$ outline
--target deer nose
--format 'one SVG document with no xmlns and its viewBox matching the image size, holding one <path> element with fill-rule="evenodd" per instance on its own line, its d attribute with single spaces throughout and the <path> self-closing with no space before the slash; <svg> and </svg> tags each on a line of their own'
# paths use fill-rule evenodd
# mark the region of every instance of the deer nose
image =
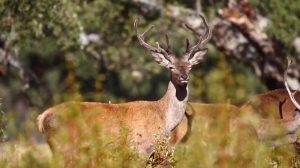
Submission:
<svg viewBox="0 0 300 168">
<path fill-rule="evenodd" d="M 183 80 L 187 80 L 188 78 L 188 74 L 184 73 L 182 75 L 181 73 L 181 77 Z"/>
</svg>

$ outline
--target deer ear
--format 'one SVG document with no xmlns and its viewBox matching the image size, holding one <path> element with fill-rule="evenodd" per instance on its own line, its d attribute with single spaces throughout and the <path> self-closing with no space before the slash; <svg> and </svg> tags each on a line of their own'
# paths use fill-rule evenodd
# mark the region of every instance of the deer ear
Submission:
<svg viewBox="0 0 300 168">
<path fill-rule="evenodd" d="M 205 54 L 207 53 L 208 49 L 206 48 L 207 49 L 200 50 L 195 52 L 192 58 L 190 59 L 189 60 L 190 64 L 193 65 L 199 64 L 203 59 Z"/>
<path fill-rule="evenodd" d="M 151 53 L 156 62 L 161 66 L 163 66 L 169 69 L 172 65 L 172 63 L 167 59 L 166 59 L 164 55 L 160 53 L 151 51 Z"/>
</svg>

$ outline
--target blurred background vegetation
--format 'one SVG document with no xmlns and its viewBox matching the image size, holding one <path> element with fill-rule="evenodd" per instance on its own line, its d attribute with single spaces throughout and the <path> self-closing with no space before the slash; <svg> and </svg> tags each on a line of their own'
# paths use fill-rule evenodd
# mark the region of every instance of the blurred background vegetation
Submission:
<svg viewBox="0 0 300 168">
<path fill-rule="evenodd" d="M 189 101 L 211 103 L 227 102 L 239 106 L 246 102 L 252 95 L 283 87 L 283 74 L 287 57 L 293 60 L 293 65 L 288 73 L 289 83 L 294 90 L 300 85 L 300 66 L 296 67 L 300 62 L 300 40 L 299 36 L 300 28 L 300 2 L 292 0 L 268 0 L 264 1 L 254 0 L 245 1 L 221 0 L 113 0 L 109 1 L 101 0 L 54 0 L 42 1 L 20 0 L 0 0 L 0 127 L 1 141 L 18 142 L 5 147 L 14 153 L 6 154 L 1 145 L 0 156 L 5 156 L 14 159 L 20 157 L 20 153 L 27 153 L 23 149 L 18 147 L 19 142 L 25 142 L 23 146 L 31 148 L 31 153 L 25 156 L 22 167 L 51 167 L 48 162 L 40 159 L 44 155 L 51 155 L 49 151 L 45 152 L 47 145 L 42 146 L 33 146 L 38 142 L 44 142 L 42 134 L 37 132 L 36 121 L 37 115 L 52 106 L 67 101 L 89 101 L 118 103 L 139 100 L 157 100 L 163 96 L 166 91 L 169 79 L 169 71 L 155 63 L 149 52 L 139 44 L 133 29 L 133 23 L 135 19 L 139 19 L 139 31 L 144 31 L 152 25 L 156 25 L 146 40 L 150 44 L 154 45 L 157 40 L 161 46 L 165 47 L 164 35 L 168 33 L 174 53 L 179 57 L 186 47 L 185 41 L 187 37 L 193 44 L 197 43 L 197 39 L 181 25 L 187 23 L 203 33 L 203 27 L 199 21 L 198 13 L 204 14 L 213 30 L 213 36 L 207 47 L 209 51 L 204 60 L 192 69 L 189 85 L 190 93 Z M 189 166 L 196 167 L 201 163 L 204 167 L 209 167 L 219 147 L 214 143 L 220 139 L 214 137 L 223 134 L 222 130 L 213 133 L 204 125 L 199 125 L 200 131 L 191 140 L 192 147 L 188 145 L 179 146 L 176 156 L 179 167 Z M 270 161 L 265 157 L 270 149 L 262 150 L 263 146 L 253 142 L 249 145 L 247 156 L 237 156 L 230 159 L 229 165 L 241 165 L 245 166 L 249 158 L 262 165 L 257 167 L 270 167 Z M 274 160 L 278 163 L 288 160 L 280 156 Z M 13 167 L 19 167 L 9 159 L 3 165 L 9 164 Z M 292 155 L 292 150 L 288 149 L 285 157 Z M 124 161 L 118 162 L 113 165 L 124 165 Z M 32 155 L 37 155 L 39 159 L 35 159 Z M 199 136 L 203 137 L 199 144 Z M 206 151 L 213 151 L 211 155 Z M 191 159 L 191 155 L 198 156 Z M 249 21 L 244 23 L 240 20 Z M 115 156 L 114 151 L 110 153 Z"/>
<path fill-rule="evenodd" d="M 27 127 L 23 127 L 23 123 L 30 123 L 29 127 L 35 128 L 35 120 L 37 115 L 53 105 L 67 101 L 92 101 L 117 103 L 138 100 L 157 100 L 163 96 L 167 88 L 169 77 L 169 72 L 155 63 L 149 52 L 139 44 L 133 29 L 133 23 L 135 19 L 139 19 L 139 28 L 141 32 L 152 25 L 157 25 L 145 41 L 153 45 L 158 41 L 165 47 L 164 33 L 169 35 L 173 51 L 178 57 L 185 49 L 185 39 L 189 38 L 194 43 L 198 42 L 196 38 L 182 26 L 182 22 L 194 23 L 193 18 L 199 19 L 196 14 L 203 11 L 211 25 L 216 20 L 227 21 L 217 12 L 228 5 L 229 1 L 215 0 L 202 1 L 198 0 L 179 0 L 175 1 L 163 0 L 113 0 L 109 1 L 99 0 L 50 0 L 46 1 L 16 0 L 0 0 L 0 7 L 0 95 L 2 104 L 1 108 L 8 115 L 13 115 L 16 121 L 10 124 L 15 126 L 19 132 L 26 132 Z M 214 43 L 210 43 L 206 47 L 210 49 L 203 62 L 193 68 L 189 85 L 190 91 L 189 101 L 214 103 L 227 102 L 237 105 L 245 103 L 251 95 L 264 92 L 272 88 L 266 85 L 265 80 L 258 76 L 250 66 L 233 57 Z M 293 41 L 299 34 L 299 2 L 289 0 L 285 1 L 271 0 L 263 2 L 255 0 L 249 0 L 253 10 L 258 11 L 265 17 L 269 18 L 273 24 L 265 29 L 268 36 L 272 39 L 279 41 L 286 56 L 297 58 Z M 31 134 L 29 138 L 35 139 Z M 11 134 L 8 138 L 14 138 Z"/>
</svg>

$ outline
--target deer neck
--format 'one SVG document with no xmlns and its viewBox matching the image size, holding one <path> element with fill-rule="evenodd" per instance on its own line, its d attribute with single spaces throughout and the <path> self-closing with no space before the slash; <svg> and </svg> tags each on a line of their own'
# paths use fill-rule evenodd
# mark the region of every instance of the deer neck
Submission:
<svg viewBox="0 0 300 168">
<path fill-rule="evenodd" d="M 188 88 L 189 87 L 185 86 L 176 85 L 174 82 L 170 81 L 168 87 L 167 91 L 163 98 L 162 97 L 162 101 L 165 105 L 162 106 L 166 108 L 165 118 L 166 124 L 166 132 L 165 132 L 167 136 L 169 136 L 172 130 L 180 123 L 184 116 L 186 109 L 188 98 Z"/>
</svg>

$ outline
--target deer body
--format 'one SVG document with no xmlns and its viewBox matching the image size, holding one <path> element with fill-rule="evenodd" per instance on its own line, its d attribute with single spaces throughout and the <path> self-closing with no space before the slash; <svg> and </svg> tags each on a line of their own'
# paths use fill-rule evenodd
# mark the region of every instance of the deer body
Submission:
<svg viewBox="0 0 300 168">
<path fill-rule="evenodd" d="M 65 123 L 63 124 L 70 129 L 73 129 L 73 123 L 66 122 L 71 118 L 64 117 L 69 111 L 74 112 L 74 109 L 78 111 L 81 118 L 87 123 L 94 125 L 101 125 L 104 133 L 113 136 L 117 134 L 122 125 L 124 125 L 126 129 L 130 130 L 129 134 L 127 138 L 131 141 L 135 142 L 139 151 L 149 154 L 153 152 L 155 139 L 154 134 L 156 133 L 160 133 L 164 135 L 170 135 L 171 131 L 175 128 L 182 119 L 185 112 L 188 92 L 186 87 L 176 90 L 174 85 L 170 82 L 167 92 L 163 98 L 157 101 L 150 102 L 146 101 L 139 101 L 121 104 L 111 104 L 87 102 L 73 102 L 65 103 L 49 109 L 39 116 L 38 121 L 38 127 L 41 132 L 45 133 L 48 142 L 52 148 L 54 147 L 53 140 L 54 142 L 56 132 L 62 125 L 57 122 Z M 76 138 L 77 132 L 69 138 L 76 142 Z M 146 118 L 144 116 L 152 116 Z"/>
<path fill-rule="evenodd" d="M 251 165 L 256 166 L 247 157 L 246 151 L 256 149 L 259 141 L 267 142 L 267 145 L 276 146 L 292 143 L 297 143 L 297 134 L 299 129 L 298 127 L 300 120 L 300 115 L 299 111 L 296 111 L 296 115 L 294 119 L 288 120 L 280 120 L 263 119 L 257 115 L 253 117 L 253 114 L 244 112 L 239 108 L 235 106 L 227 104 L 214 104 L 192 103 L 189 102 L 187 108 L 186 114 L 183 120 L 173 132 L 170 141 L 170 145 L 174 145 L 179 142 L 183 142 L 187 153 L 198 154 L 198 148 L 210 150 L 216 152 L 212 153 L 214 161 L 213 167 L 224 167 L 224 164 L 236 159 L 239 158 L 244 165 L 247 160 L 247 165 Z M 254 156 L 247 156 L 251 158 Z M 245 158 L 240 156 L 246 156 Z"/>
<path fill-rule="evenodd" d="M 255 133 L 256 139 L 259 140 L 267 140 L 271 145 L 276 146 L 282 145 L 295 142 L 297 139 L 297 134 L 299 129 L 300 119 L 300 113 L 297 109 L 293 111 L 293 118 L 287 119 L 265 119 L 253 114 L 245 113 L 244 110 L 232 105 L 228 104 L 215 104 L 193 103 L 189 102 L 187 108 L 185 116 L 181 123 L 173 130 L 170 142 L 171 145 L 175 145 L 179 142 L 184 142 L 188 139 L 190 134 L 191 134 L 200 130 L 194 130 L 193 124 L 199 124 L 199 120 L 200 121 L 204 119 L 212 122 L 216 121 L 221 121 L 220 119 L 221 117 L 224 123 L 224 128 L 223 133 L 238 132 L 243 134 L 243 130 L 245 134 L 251 133 Z"/>
<path fill-rule="evenodd" d="M 294 118 L 294 112 L 297 108 L 291 100 L 288 91 L 285 89 L 278 89 L 270 91 L 269 91 L 265 93 L 256 95 L 247 103 L 241 107 L 241 109 L 252 112 L 260 114 L 263 118 L 268 118 L 270 117 L 278 119 L 290 119 Z M 295 100 L 300 103 L 300 93 L 296 93 L 295 96 Z"/>
<path fill-rule="evenodd" d="M 287 119 L 278 119 L 274 121 L 275 120 L 265 119 L 261 119 L 261 121 L 258 128 L 256 128 L 258 137 L 261 140 L 268 140 L 272 146 L 278 146 L 290 143 L 294 143 L 297 141 L 298 137 L 297 137 L 299 129 L 300 121 L 300 111 L 296 110 L 295 112 L 294 110 L 294 114 L 293 118 Z"/>
<path fill-rule="evenodd" d="M 185 113 L 188 96 L 188 89 L 187 85 L 189 80 L 189 73 L 192 66 L 200 63 L 208 49 L 201 49 L 208 41 L 211 37 L 211 30 L 207 23 L 206 19 L 201 15 L 199 15 L 202 19 L 207 29 L 206 33 L 201 35 L 186 24 L 186 28 L 193 32 L 193 34 L 199 38 L 199 42 L 194 46 L 190 48 L 188 39 L 186 49 L 181 58 L 177 58 L 173 53 L 167 36 L 166 35 L 167 50 L 163 50 L 157 42 L 157 48 L 145 43 L 144 39 L 147 34 L 153 27 L 140 34 L 137 28 L 137 19 L 133 25 L 140 44 L 150 51 L 151 55 L 158 64 L 165 67 L 171 71 L 170 80 L 166 94 L 160 100 L 151 102 L 147 101 L 139 101 L 120 104 L 91 103 L 87 102 L 79 102 L 65 103 L 49 109 L 40 115 L 37 120 L 37 124 L 40 131 L 45 134 L 48 143 L 54 152 L 65 153 L 60 138 L 56 136 L 57 132 L 64 128 L 68 134 L 71 143 L 76 144 L 80 142 L 80 133 L 92 127 L 100 127 L 102 133 L 98 134 L 106 134 L 114 143 L 119 138 L 120 130 L 124 125 L 129 133 L 127 137 L 128 141 L 133 143 L 140 153 L 144 153 L 148 156 L 154 152 L 156 139 L 154 134 L 161 134 L 164 136 L 170 136 L 171 131 L 180 123 Z M 76 123 L 76 116 L 82 122 Z M 84 140 L 89 140 L 85 136 Z"/>
</svg>

